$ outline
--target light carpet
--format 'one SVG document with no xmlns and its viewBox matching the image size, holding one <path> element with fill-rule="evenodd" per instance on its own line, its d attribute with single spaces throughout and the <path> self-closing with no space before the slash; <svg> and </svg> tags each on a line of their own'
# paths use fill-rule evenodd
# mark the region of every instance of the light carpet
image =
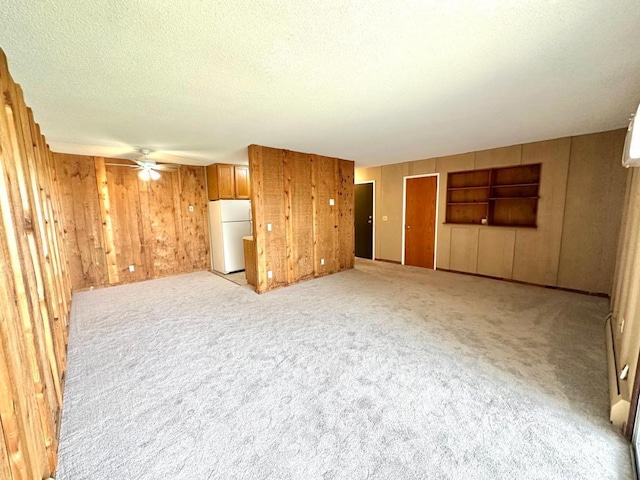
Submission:
<svg viewBox="0 0 640 480">
<path fill-rule="evenodd" d="M 609 423 L 603 320 L 609 308 L 606 299 L 476 277 L 360 260 L 355 269 L 260 295 L 207 272 L 203 272 L 74 294 L 58 479 L 326 479 L 632 479 L 629 444 Z"/>
</svg>

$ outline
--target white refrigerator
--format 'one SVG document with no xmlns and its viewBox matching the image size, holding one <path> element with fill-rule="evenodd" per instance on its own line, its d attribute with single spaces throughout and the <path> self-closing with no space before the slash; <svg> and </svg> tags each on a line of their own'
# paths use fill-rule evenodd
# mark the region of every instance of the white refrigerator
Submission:
<svg viewBox="0 0 640 480">
<path fill-rule="evenodd" d="M 209 214 L 212 266 L 213 270 L 223 273 L 240 271 L 245 269 L 243 244 L 243 237 L 252 235 L 251 211 L 250 200 L 218 200 L 209 202 Z"/>
</svg>

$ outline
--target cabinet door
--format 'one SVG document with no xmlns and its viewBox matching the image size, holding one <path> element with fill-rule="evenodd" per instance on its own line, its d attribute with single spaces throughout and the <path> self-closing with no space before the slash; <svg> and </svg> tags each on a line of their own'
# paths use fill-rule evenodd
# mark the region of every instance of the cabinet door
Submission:
<svg viewBox="0 0 640 480">
<path fill-rule="evenodd" d="M 249 170 L 249 166 L 241 166 L 235 165 L 235 183 L 236 189 L 235 194 L 235 198 L 240 199 L 250 199 L 250 189 Z"/>
<path fill-rule="evenodd" d="M 217 164 L 217 171 L 218 193 L 220 199 L 234 199 L 235 197 L 234 165 Z"/>
<path fill-rule="evenodd" d="M 208 195 L 208 199 L 211 201 L 220 199 L 219 198 L 218 184 L 217 177 L 217 169 L 215 164 L 206 167 L 206 176 Z"/>
</svg>

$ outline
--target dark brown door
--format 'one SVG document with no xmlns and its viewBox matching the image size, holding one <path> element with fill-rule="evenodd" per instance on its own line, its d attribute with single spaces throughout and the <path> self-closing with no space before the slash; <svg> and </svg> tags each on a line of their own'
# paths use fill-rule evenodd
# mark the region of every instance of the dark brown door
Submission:
<svg viewBox="0 0 640 480">
<path fill-rule="evenodd" d="M 433 269 L 434 265 L 436 219 L 437 176 L 410 178 L 406 180 L 405 240 L 405 264 Z"/>
<path fill-rule="evenodd" d="M 355 230 L 355 256 L 369 259 L 373 259 L 373 193 L 373 183 L 355 184 L 355 206 L 354 210 Z"/>
</svg>

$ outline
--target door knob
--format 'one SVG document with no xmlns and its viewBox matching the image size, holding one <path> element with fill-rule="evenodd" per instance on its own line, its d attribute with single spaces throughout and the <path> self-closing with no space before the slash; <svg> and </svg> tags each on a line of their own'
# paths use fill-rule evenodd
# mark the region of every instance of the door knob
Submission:
<svg viewBox="0 0 640 480">
<path fill-rule="evenodd" d="M 410 229 L 410 226 L 408 225 L 406 225 L 406 229 Z"/>
<path fill-rule="evenodd" d="M 370 218 L 367 223 L 370 224 L 372 224 L 372 220 Z"/>
</svg>

